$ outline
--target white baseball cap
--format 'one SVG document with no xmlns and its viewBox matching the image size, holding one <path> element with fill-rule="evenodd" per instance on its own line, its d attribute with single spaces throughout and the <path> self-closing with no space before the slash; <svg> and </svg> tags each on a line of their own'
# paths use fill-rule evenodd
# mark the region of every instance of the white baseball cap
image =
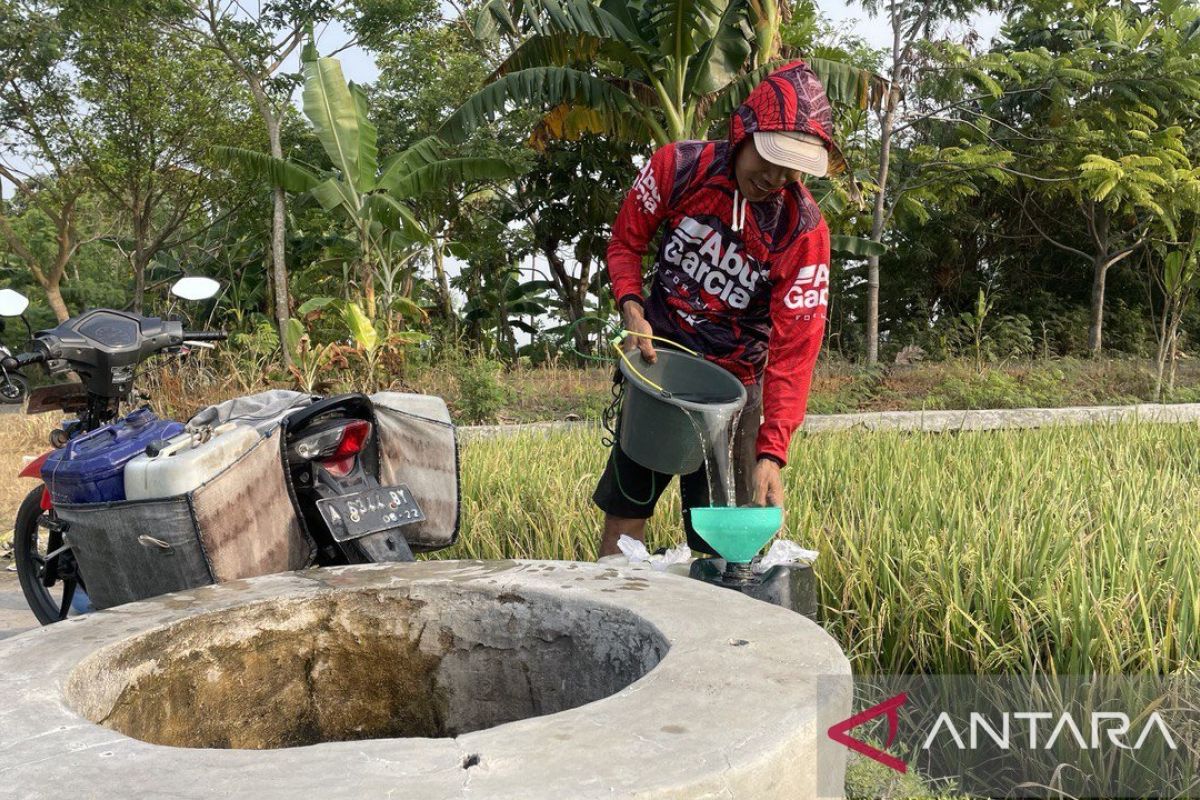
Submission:
<svg viewBox="0 0 1200 800">
<path fill-rule="evenodd" d="M 807 173 L 822 178 L 829 173 L 829 152 L 824 142 L 818 136 L 792 131 L 778 131 L 776 132 L 755 132 L 753 136 L 756 149 L 763 158 L 775 164 Z"/>
</svg>

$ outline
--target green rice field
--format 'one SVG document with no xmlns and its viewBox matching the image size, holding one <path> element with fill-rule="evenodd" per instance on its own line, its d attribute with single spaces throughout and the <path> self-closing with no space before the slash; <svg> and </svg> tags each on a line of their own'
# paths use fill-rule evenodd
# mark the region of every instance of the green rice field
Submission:
<svg viewBox="0 0 1200 800">
<path fill-rule="evenodd" d="M 789 496 L 785 535 L 817 550 L 823 624 L 843 645 L 860 674 L 875 671 L 956 673 L 1034 671 L 1057 673 L 1171 671 L 1194 666 L 1200 647 L 1200 536 L 1200 426 L 1145 423 L 1000 432 L 933 434 L 846 432 L 796 436 L 785 478 Z M 527 434 L 467 442 L 463 448 L 463 519 L 460 543 L 441 555 L 455 558 L 541 558 L 594 560 L 601 518 L 589 499 L 606 455 L 598 429 L 553 434 Z M 650 547 L 682 541 L 677 491 L 671 489 L 648 531 Z"/>
</svg>

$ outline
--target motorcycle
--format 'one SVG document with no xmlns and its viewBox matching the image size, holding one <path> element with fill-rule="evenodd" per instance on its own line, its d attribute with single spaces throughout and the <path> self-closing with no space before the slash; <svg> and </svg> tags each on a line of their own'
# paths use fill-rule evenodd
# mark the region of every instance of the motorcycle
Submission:
<svg viewBox="0 0 1200 800">
<path fill-rule="evenodd" d="M 23 375 L 15 371 L 10 371 L 0 366 L 0 403 L 15 405 L 23 403 L 29 392 L 28 382 Z M 0 359 L 12 355 L 11 351 L 6 347 L 0 344 Z"/>
<path fill-rule="evenodd" d="M 378 454 L 369 399 L 360 394 L 322 399 L 290 412 L 281 419 L 290 498 L 315 544 L 314 563 L 319 566 L 384 561 L 411 561 L 415 558 L 400 527 L 425 519 L 420 506 L 405 486 L 381 486 L 378 480 Z M 0 363 L 7 372 L 39 363 L 53 376 L 74 372 L 81 381 L 42 387 L 30 394 L 27 414 L 56 410 L 77 414 L 50 433 L 50 443 L 56 450 L 116 420 L 134 395 L 134 382 L 139 366 L 155 355 L 182 354 L 228 338 L 224 332 L 184 331 L 182 323 L 107 309 L 86 312 L 33 335 L 29 352 L 5 356 Z M 44 483 L 31 491 L 20 506 L 14 528 L 13 552 L 20 584 L 31 609 L 42 625 L 64 620 L 72 609 L 86 610 L 87 579 L 64 535 L 68 526 L 58 517 L 50 490 Z M 219 286 L 208 278 L 182 278 L 170 290 L 177 298 L 197 300 L 213 296 Z M 52 449 L 25 466 L 19 476 L 38 479 Z M 24 310 L 0 297 L 0 314 Z M 165 442 L 156 442 L 146 448 L 149 455 Z"/>
<path fill-rule="evenodd" d="M 28 381 L 18 372 L 0 366 L 0 404 L 20 404 L 24 401 L 29 391 Z M 28 305 L 28 301 L 23 295 L 10 289 L 2 289 L 0 293 L 0 316 L 9 317 L 23 317 L 24 312 Z M 13 354 L 4 345 L 0 345 L 0 360 Z"/>
</svg>

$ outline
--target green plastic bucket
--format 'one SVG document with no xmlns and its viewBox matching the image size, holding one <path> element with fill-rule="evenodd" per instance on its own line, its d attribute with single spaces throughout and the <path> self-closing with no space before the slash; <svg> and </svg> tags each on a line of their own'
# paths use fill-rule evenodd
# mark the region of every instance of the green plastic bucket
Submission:
<svg viewBox="0 0 1200 800">
<path fill-rule="evenodd" d="M 648 364 L 637 350 L 629 354 L 629 361 L 620 358 L 619 367 L 627 382 L 620 422 L 620 446 L 627 456 L 644 467 L 666 474 L 686 474 L 696 471 L 704 464 L 706 453 L 717 447 L 727 447 L 732 417 L 744 406 L 747 395 L 744 386 L 732 373 L 705 359 L 675 351 L 658 349 L 656 363 Z"/>
</svg>

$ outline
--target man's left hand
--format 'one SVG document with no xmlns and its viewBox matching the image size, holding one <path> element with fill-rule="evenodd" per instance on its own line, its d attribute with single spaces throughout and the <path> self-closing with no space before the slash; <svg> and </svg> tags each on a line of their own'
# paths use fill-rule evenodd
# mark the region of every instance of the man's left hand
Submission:
<svg viewBox="0 0 1200 800">
<path fill-rule="evenodd" d="M 755 468 L 753 483 L 754 487 L 753 506 L 775 506 L 782 507 L 784 503 L 784 492 L 782 482 L 780 466 L 773 460 L 766 458 L 760 458 Z"/>
</svg>

